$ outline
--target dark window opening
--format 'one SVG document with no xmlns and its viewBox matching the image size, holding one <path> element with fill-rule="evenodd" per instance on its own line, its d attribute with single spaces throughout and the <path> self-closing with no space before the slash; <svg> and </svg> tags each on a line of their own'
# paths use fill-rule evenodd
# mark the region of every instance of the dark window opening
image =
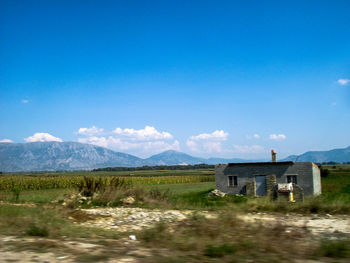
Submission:
<svg viewBox="0 0 350 263">
<path fill-rule="evenodd" d="M 237 176 L 228 176 L 229 186 L 237 186 L 238 185 L 237 181 L 237 179 L 238 181 Z"/>
<path fill-rule="evenodd" d="M 297 184 L 297 176 L 295 175 L 289 175 L 291 176 L 287 176 L 287 183 L 292 183 Z"/>
</svg>

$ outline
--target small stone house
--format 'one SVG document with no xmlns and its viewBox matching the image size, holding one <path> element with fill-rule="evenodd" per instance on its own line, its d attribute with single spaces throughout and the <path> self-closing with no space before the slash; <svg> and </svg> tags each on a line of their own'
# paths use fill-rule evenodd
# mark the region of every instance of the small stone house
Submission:
<svg viewBox="0 0 350 263">
<path fill-rule="evenodd" d="M 239 163 L 220 164 L 215 166 L 215 173 L 216 189 L 228 194 L 239 194 L 253 196 L 277 195 L 277 192 L 281 189 L 280 193 L 286 188 L 289 183 L 293 190 L 293 185 L 294 187 L 295 194 L 302 196 L 312 196 L 321 194 L 321 184 L 320 169 L 314 163 L 308 162 L 293 162 L 289 161 L 285 162 L 276 162 L 276 153 L 272 150 L 273 158 L 273 162 Z"/>
</svg>

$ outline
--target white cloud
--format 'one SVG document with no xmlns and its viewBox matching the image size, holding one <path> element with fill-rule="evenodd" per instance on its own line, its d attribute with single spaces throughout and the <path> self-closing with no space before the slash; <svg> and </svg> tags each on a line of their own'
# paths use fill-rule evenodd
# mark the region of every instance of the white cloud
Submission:
<svg viewBox="0 0 350 263">
<path fill-rule="evenodd" d="M 251 135 L 246 135 L 246 138 L 249 139 L 259 139 L 260 137 L 260 135 L 258 134 L 255 134 Z"/>
<path fill-rule="evenodd" d="M 25 104 L 29 102 L 30 101 L 26 99 L 22 99 L 21 102 L 21 103 Z"/>
<path fill-rule="evenodd" d="M 59 138 L 52 135 L 48 133 L 36 133 L 32 136 L 30 136 L 24 139 L 27 142 L 42 142 L 53 141 L 62 142 L 62 139 Z"/>
<path fill-rule="evenodd" d="M 118 135 L 127 137 L 133 140 L 153 140 L 172 139 L 173 137 L 170 133 L 166 132 L 161 132 L 157 131 L 154 127 L 150 126 L 145 126 L 145 128 L 143 129 L 136 130 L 131 128 L 127 128 L 123 129 L 118 127 L 112 132 Z"/>
<path fill-rule="evenodd" d="M 150 154 L 157 153 L 168 150 L 180 150 L 179 142 L 176 139 L 173 143 L 169 143 L 164 141 L 142 141 L 144 142 L 136 141 L 126 141 L 122 139 L 111 136 L 107 137 L 101 137 L 91 136 L 93 137 L 79 138 L 78 142 L 91 144 L 116 150 L 121 151 L 136 151 L 145 154 L 145 153 Z"/>
<path fill-rule="evenodd" d="M 178 141 L 176 140 L 172 143 L 168 143 L 163 141 L 147 142 L 143 145 L 143 149 L 147 151 L 160 152 L 166 151 L 169 150 L 175 150 L 180 151 L 180 145 Z"/>
<path fill-rule="evenodd" d="M 195 142 L 191 140 L 187 140 L 186 143 L 187 147 L 192 151 L 197 152 L 201 151 L 199 149 L 199 145 Z"/>
<path fill-rule="evenodd" d="M 108 143 L 106 138 L 105 137 L 89 136 L 91 137 L 82 138 L 78 138 L 78 142 L 83 143 L 91 144 L 103 147 L 108 147 Z"/>
<path fill-rule="evenodd" d="M 222 151 L 222 146 L 221 142 L 217 141 L 209 141 L 199 142 L 191 140 L 188 140 L 187 139 L 186 144 L 190 151 L 200 153 L 221 153 Z"/>
<path fill-rule="evenodd" d="M 272 134 L 268 137 L 272 140 L 284 140 L 286 139 L 286 135 L 282 134 Z"/>
<path fill-rule="evenodd" d="M 222 130 L 217 130 L 212 133 L 203 133 L 195 136 L 191 136 L 190 139 L 190 140 L 194 141 L 205 140 L 226 140 L 228 135 L 228 133 L 227 133 Z"/>
<path fill-rule="evenodd" d="M 221 142 L 205 142 L 203 145 L 203 147 L 206 153 L 207 152 L 222 152 L 222 147 Z"/>
<path fill-rule="evenodd" d="M 350 79 L 338 79 L 337 82 L 338 84 L 344 86 L 348 84 L 349 82 L 350 84 Z"/>
<path fill-rule="evenodd" d="M 2 139 L 1 141 L 0 139 L 0 143 L 13 143 L 13 141 L 9 139 Z"/>
<path fill-rule="evenodd" d="M 180 146 L 178 140 L 173 140 L 173 136 L 168 132 L 158 130 L 151 126 L 147 126 L 143 129 L 135 130 L 137 129 L 127 128 L 123 129 L 119 127 L 110 132 L 103 132 L 103 129 L 97 129 L 94 125 L 90 128 L 80 128 L 77 134 L 84 137 L 77 138 L 79 142 L 92 144 L 103 147 L 109 148 L 118 151 L 124 151 L 131 152 L 138 155 L 149 155 L 172 149 L 173 150 L 180 150 Z M 102 137 L 102 131 L 104 135 Z"/>
<path fill-rule="evenodd" d="M 100 134 L 104 131 L 103 130 L 101 127 L 100 129 L 94 126 L 93 126 L 89 128 L 79 128 L 78 132 L 79 133 L 77 134 L 90 136 Z"/>
<path fill-rule="evenodd" d="M 218 153 L 222 152 L 222 141 L 223 141 L 227 140 L 228 134 L 222 130 L 217 130 L 211 133 L 204 133 L 194 136 L 190 136 L 186 143 L 187 146 L 191 151 L 201 153 L 201 152 L 212 153 Z"/>
<path fill-rule="evenodd" d="M 250 145 L 252 146 L 244 145 L 233 145 L 233 152 L 239 153 L 250 154 L 261 153 L 265 152 L 265 148 L 259 145 Z"/>
</svg>

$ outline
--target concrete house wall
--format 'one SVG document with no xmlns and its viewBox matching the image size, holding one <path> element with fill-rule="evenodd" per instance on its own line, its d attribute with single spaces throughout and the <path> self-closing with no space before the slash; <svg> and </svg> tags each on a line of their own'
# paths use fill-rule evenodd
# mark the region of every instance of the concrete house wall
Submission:
<svg viewBox="0 0 350 263">
<path fill-rule="evenodd" d="M 316 164 L 312 163 L 313 175 L 313 179 L 314 195 L 320 195 L 321 193 L 321 175 L 319 167 Z"/>
<path fill-rule="evenodd" d="M 310 162 L 297 163 L 291 162 L 266 162 L 262 163 L 237 163 L 216 165 L 215 169 L 216 187 L 220 191 L 231 194 L 246 194 L 247 189 L 246 187 L 247 183 L 251 183 L 256 182 L 256 176 L 266 176 L 267 179 L 269 175 L 276 175 L 276 183 L 287 183 L 287 176 L 296 176 L 297 180 L 297 184 L 303 188 L 305 196 L 317 195 L 321 194 L 321 187 L 320 170 L 316 165 Z M 237 176 L 237 186 L 229 186 L 229 176 Z M 257 181 L 261 181 L 262 177 L 259 177 Z"/>
</svg>

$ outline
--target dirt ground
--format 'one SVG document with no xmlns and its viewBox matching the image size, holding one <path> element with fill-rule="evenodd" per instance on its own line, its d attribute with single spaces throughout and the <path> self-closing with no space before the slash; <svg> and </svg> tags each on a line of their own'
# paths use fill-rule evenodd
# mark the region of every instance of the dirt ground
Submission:
<svg viewBox="0 0 350 263">
<path fill-rule="evenodd" d="M 135 237 L 130 236 L 116 240 L 88 240 L 71 240 L 67 239 L 55 240 L 44 238 L 5 236 L 0 236 L 0 262 L 87 262 L 143 262 L 143 259 L 152 256 L 152 250 L 140 246 L 137 235 L 137 231 L 153 226 L 157 222 L 162 221 L 171 224 L 188 218 L 193 212 L 189 210 L 184 211 L 172 210 L 151 210 L 139 208 L 99 208 L 81 210 L 82 212 L 94 216 L 82 222 L 72 217 L 69 219 L 78 224 L 112 230 L 113 231 L 134 233 Z M 295 228 L 301 227 L 306 228 L 316 237 L 322 238 L 326 236 L 335 239 L 346 236 L 350 237 L 350 220 L 348 216 L 342 215 L 307 215 L 291 214 L 287 215 L 263 213 L 247 213 L 245 214 L 238 214 L 237 218 L 241 219 L 247 222 L 254 222 L 260 224 L 279 224 L 288 226 L 285 231 L 291 231 Z M 219 215 L 215 212 L 201 211 L 200 214 L 208 218 L 212 218 Z M 320 262 L 318 261 L 308 261 L 311 262 Z"/>
<path fill-rule="evenodd" d="M 283 215 L 277 214 L 257 213 L 253 214 L 251 213 L 238 215 L 239 217 L 245 221 L 250 222 L 260 222 L 265 224 L 267 223 L 288 225 L 290 228 L 297 227 L 305 227 L 312 232 L 313 235 L 321 237 L 325 237 L 324 236 L 336 238 L 339 236 L 350 236 L 350 217 L 347 215 L 314 215 L 292 214 Z"/>
<path fill-rule="evenodd" d="M 132 230 L 140 230 L 144 228 L 149 227 L 160 221 L 173 222 L 184 220 L 194 212 L 190 210 L 151 210 L 139 208 L 100 208 L 96 209 L 89 209 L 83 210 L 85 213 L 95 215 L 101 215 L 102 217 L 82 223 L 84 225 L 97 227 L 101 227 L 107 229 L 113 229 L 117 231 L 124 232 Z M 319 215 L 287 214 L 287 215 L 280 214 L 258 213 L 245 213 L 243 214 L 238 214 L 238 218 L 248 222 L 259 222 L 265 224 L 280 224 L 287 225 L 291 227 L 306 227 L 315 235 L 337 236 L 339 234 L 350 235 L 350 217 L 347 215 L 329 215 L 331 214 Z M 216 212 L 201 211 L 199 213 L 207 218 L 212 218 L 217 216 Z"/>
</svg>

